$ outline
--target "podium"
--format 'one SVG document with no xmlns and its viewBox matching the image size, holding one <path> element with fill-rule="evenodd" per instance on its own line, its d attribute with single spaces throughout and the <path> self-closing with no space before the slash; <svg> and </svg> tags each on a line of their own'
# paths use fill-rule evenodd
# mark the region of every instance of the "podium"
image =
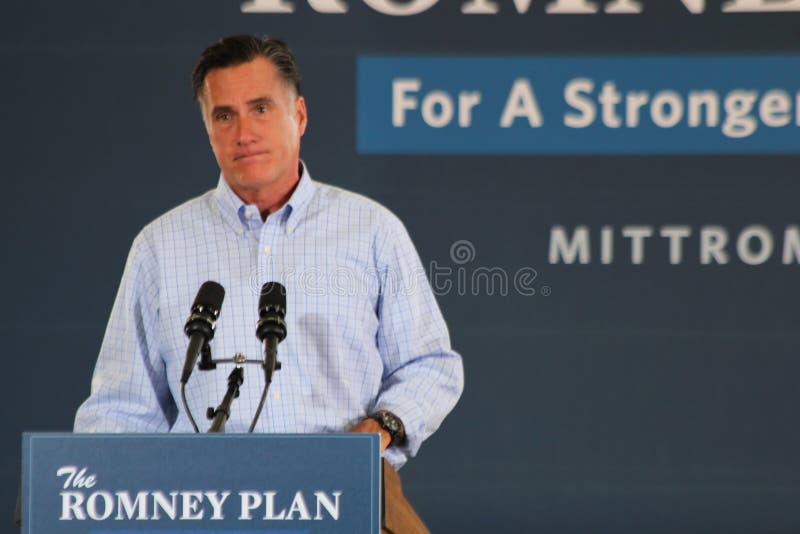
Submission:
<svg viewBox="0 0 800 534">
<path fill-rule="evenodd" d="M 23 534 L 105 534 L 120 533 L 203 534 L 276 533 L 288 534 L 347 533 L 377 534 L 381 532 L 410 534 L 428 532 L 403 497 L 397 475 L 388 463 L 380 461 L 378 435 L 369 434 L 281 435 L 255 434 L 95 434 L 29 433 L 23 434 L 22 527 Z"/>
</svg>

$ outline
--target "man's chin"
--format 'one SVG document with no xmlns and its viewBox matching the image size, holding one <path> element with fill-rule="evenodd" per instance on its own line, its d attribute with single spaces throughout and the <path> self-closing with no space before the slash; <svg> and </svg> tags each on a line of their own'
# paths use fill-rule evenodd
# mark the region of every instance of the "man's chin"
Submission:
<svg viewBox="0 0 800 534">
<path fill-rule="evenodd" d="M 232 185 L 232 187 L 248 191 L 256 191 L 274 186 L 276 183 L 280 182 L 280 178 L 273 175 L 261 172 L 262 173 L 239 173 L 235 175 Z"/>
</svg>

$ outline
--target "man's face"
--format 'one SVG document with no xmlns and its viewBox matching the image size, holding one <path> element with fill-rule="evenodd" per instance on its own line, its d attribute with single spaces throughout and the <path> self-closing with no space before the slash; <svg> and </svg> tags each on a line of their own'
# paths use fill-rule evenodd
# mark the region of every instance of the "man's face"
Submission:
<svg viewBox="0 0 800 534">
<path fill-rule="evenodd" d="M 300 140 L 305 131 L 307 119 L 304 99 L 295 95 L 293 88 L 282 78 L 274 65 L 267 58 L 260 57 L 243 64 L 209 71 L 205 79 L 200 99 L 203 117 L 214 154 L 225 178 L 234 191 L 244 198 L 268 188 L 279 190 L 291 186 L 298 175 Z"/>
</svg>

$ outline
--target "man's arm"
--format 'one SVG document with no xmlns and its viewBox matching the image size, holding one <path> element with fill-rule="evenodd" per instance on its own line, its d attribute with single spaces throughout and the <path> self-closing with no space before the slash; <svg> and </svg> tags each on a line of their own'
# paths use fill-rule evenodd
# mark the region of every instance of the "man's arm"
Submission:
<svg viewBox="0 0 800 534">
<path fill-rule="evenodd" d="M 77 411 L 74 428 L 75 432 L 166 432 L 175 420 L 177 408 L 168 388 L 164 363 L 158 355 L 158 279 L 156 257 L 144 232 L 137 237 L 132 246 L 106 331 L 92 380 L 91 394 Z"/>
<path fill-rule="evenodd" d="M 377 310 L 379 325 L 376 342 L 384 364 L 382 386 L 371 413 L 383 410 L 391 412 L 402 421 L 406 436 L 405 443 L 387 448 L 385 457 L 396 467 L 403 465 L 408 458 L 416 454 L 422 442 L 434 432 L 454 406 L 463 389 L 463 368 L 461 357 L 451 349 L 448 330 L 425 274 L 421 261 L 402 223 L 392 215 L 388 225 L 376 247 L 381 284 L 381 290 Z M 386 441 L 387 435 L 383 432 L 381 441 Z"/>
</svg>

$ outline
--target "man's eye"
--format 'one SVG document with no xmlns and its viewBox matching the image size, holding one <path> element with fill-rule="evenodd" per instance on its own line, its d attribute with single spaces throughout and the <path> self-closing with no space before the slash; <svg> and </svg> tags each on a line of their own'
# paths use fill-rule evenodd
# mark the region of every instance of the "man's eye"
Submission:
<svg viewBox="0 0 800 534">
<path fill-rule="evenodd" d="M 229 113 L 218 113 L 215 118 L 219 121 L 229 121 L 231 117 Z"/>
<path fill-rule="evenodd" d="M 267 106 L 262 104 L 263 105 L 260 105 L 256 106 L 256 111 L 261 114 L 263 114 L 267 112 Z"/>
</svg>

